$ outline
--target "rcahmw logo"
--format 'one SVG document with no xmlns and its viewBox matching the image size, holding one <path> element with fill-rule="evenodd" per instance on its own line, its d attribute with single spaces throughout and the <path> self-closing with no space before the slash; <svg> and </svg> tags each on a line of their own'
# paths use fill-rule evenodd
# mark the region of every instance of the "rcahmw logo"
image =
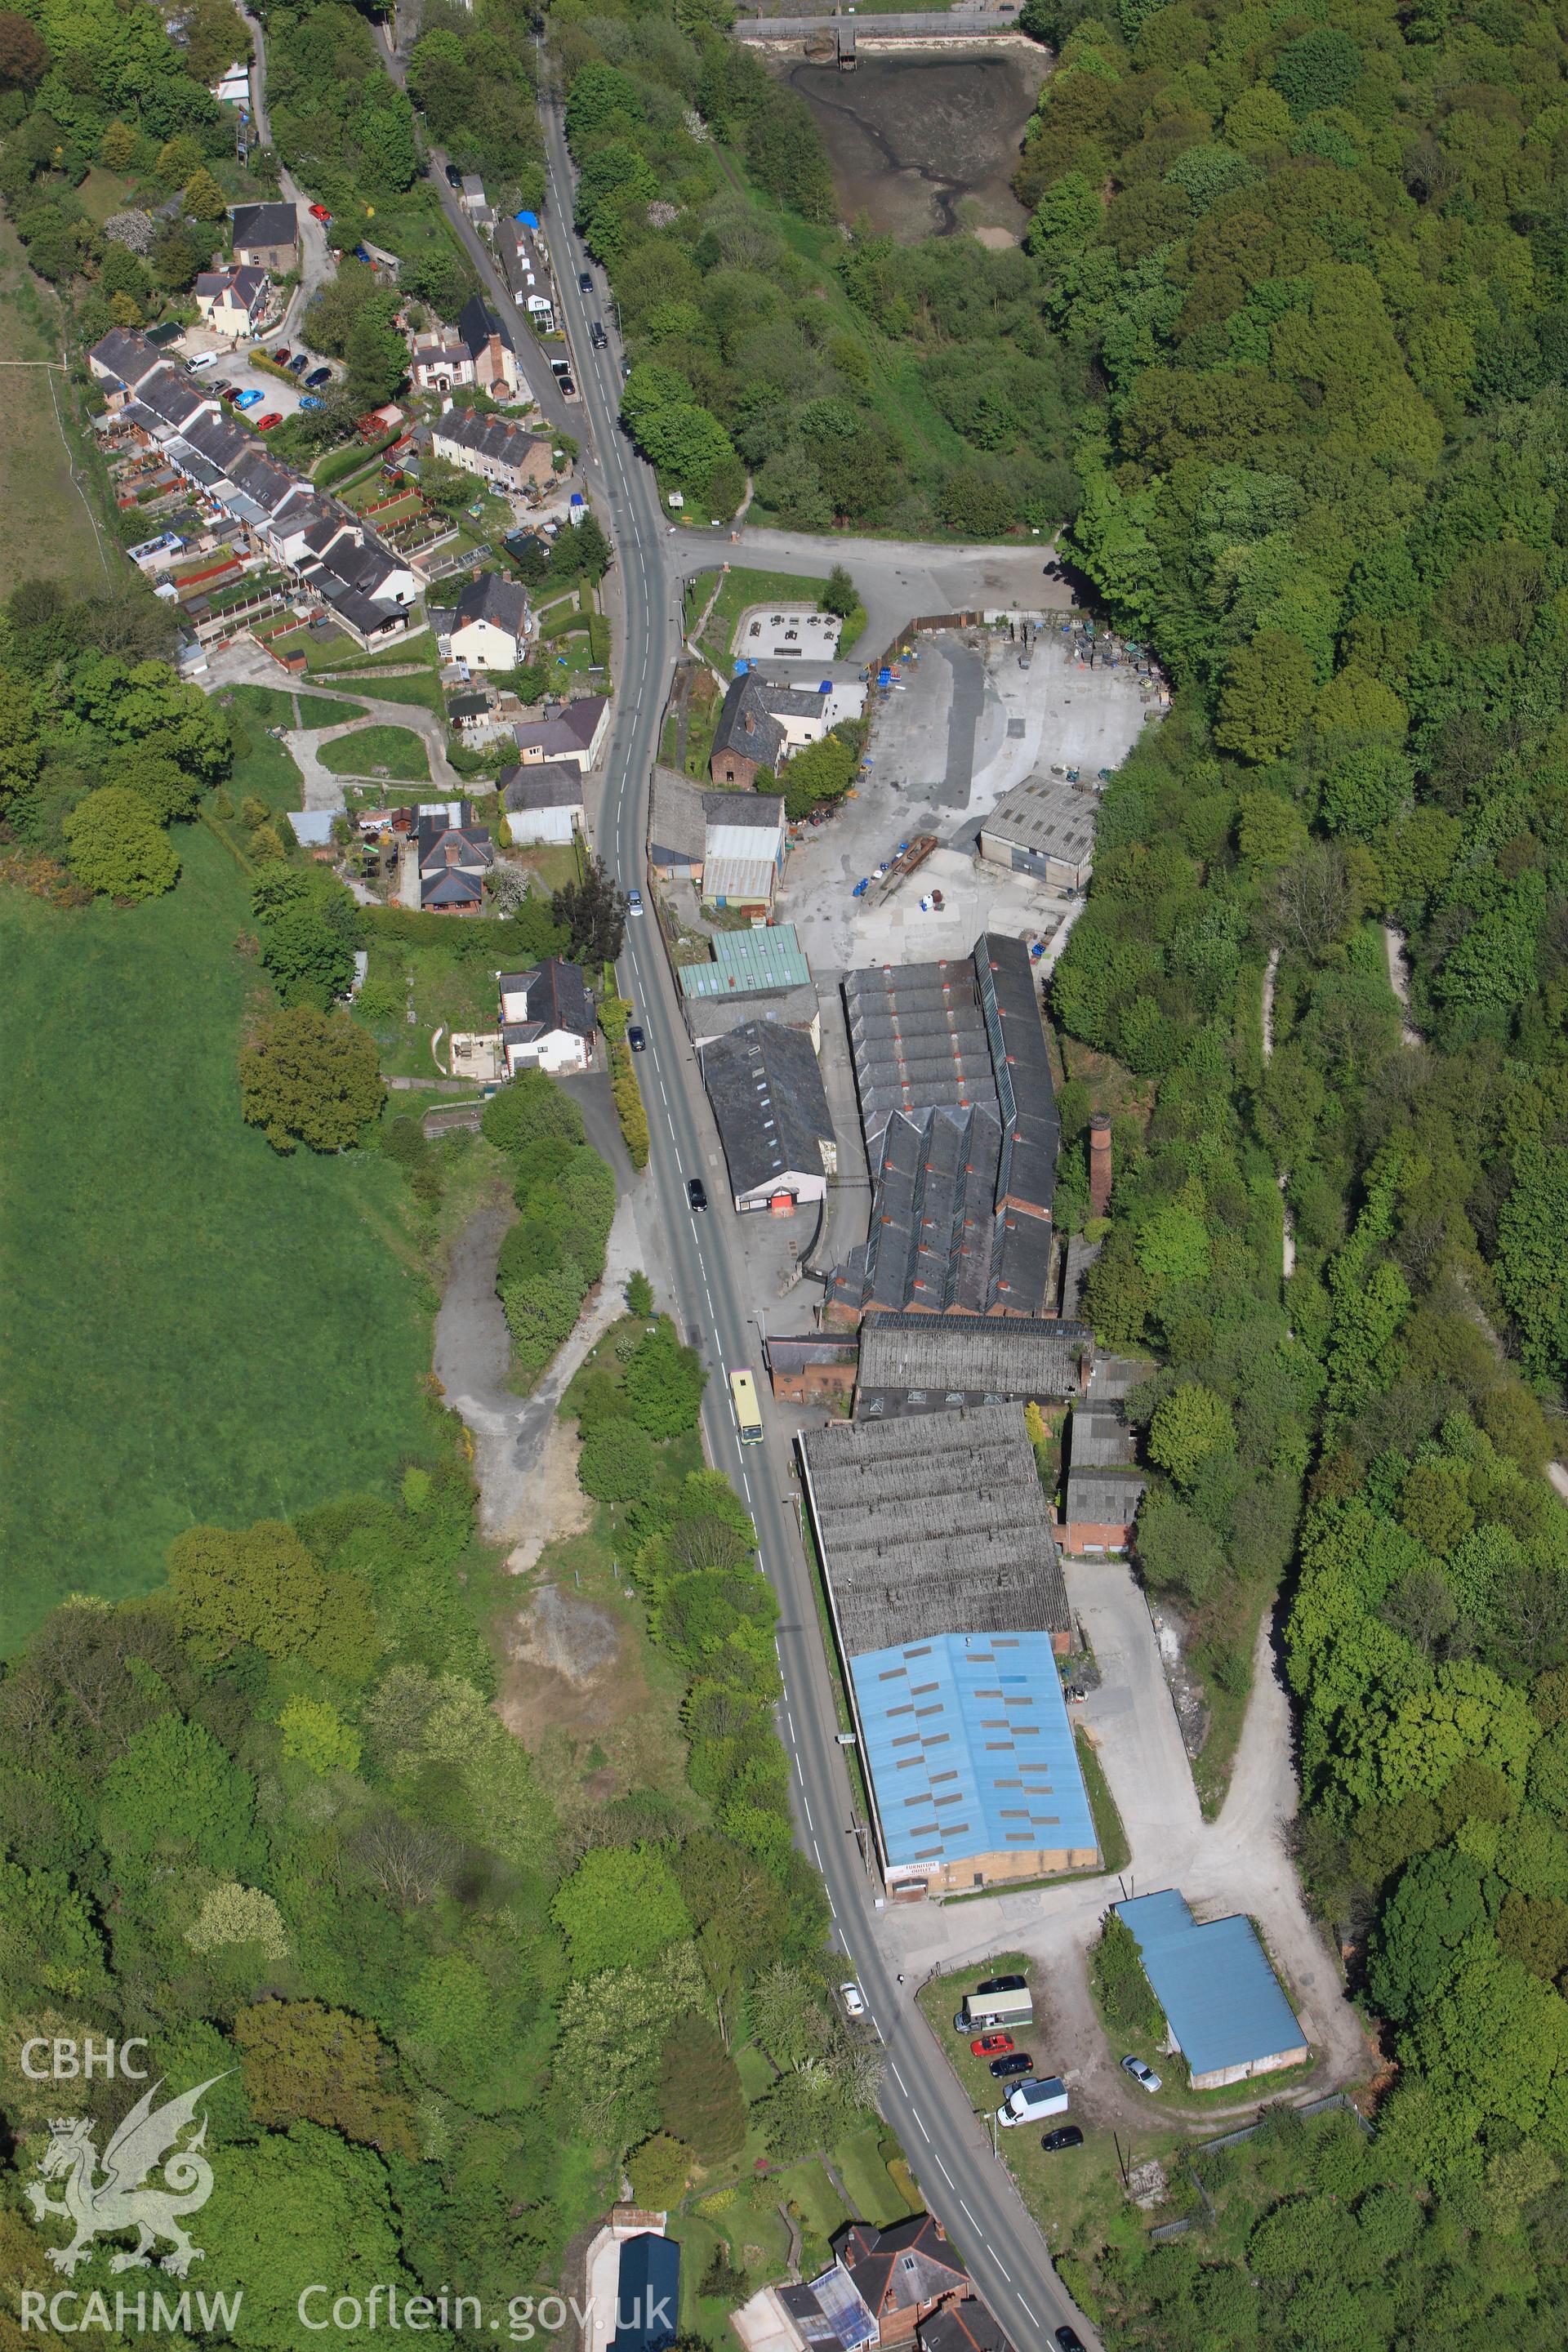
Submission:
<svg viewBox="0 0 1568 2352">
<path fill-rule="evenodd" d="M 180 2146 L 181 2137 L 195 2121 L 198 2104 L 221 2075 L 154 2107 L 160 2081 L 140 2097 L 116 2127 L 100 2161 L 94 2141 L 95 2125 L 88 2116 L 51 2119 L 48 2144 L 26 2190 L 36 2221 L 57 2218 L 71 2224 L 73 2234 L 66 2245 L 47 2248 L 47 2263 L 69 2277 L 90 2254 L 95 2238 L 135 2230 L 138 2242 L 110 2257 L 112 2273 L 151 2265 L 157 2242 L 167 2242 L 170 2250 L 160 2257 L 160 2268 L 182 2279 L 204 2251 L 191 2242 L 183 2223 L 209 2200 L 214 2183 L 211 2166 L 203 2153 L 207 2128 L 205 2116 L 194 2137 Z M 45 2183 L 61 2182 L 59 2197 L 51 2197 Z M 161 2181 L 149 2183 L 148 2175 L 162 2167 Z"/>
</svg>

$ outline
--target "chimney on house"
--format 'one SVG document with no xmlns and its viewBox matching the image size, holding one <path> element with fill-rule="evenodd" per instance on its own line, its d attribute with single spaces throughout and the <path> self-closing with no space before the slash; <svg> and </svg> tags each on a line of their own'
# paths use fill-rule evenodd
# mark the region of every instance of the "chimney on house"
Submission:
<svg viewBox="0 0 1568 2352">
<path fill-rule="evenodd" d="M 1089 1207 L 1091 1216 L 1098 1218 L 1108 1215 L 1112 1181 L 1111 1122 L 1107 1115 L 1100 1113 L 1091 1116 L 1089 1129 Z"/>
</svg>

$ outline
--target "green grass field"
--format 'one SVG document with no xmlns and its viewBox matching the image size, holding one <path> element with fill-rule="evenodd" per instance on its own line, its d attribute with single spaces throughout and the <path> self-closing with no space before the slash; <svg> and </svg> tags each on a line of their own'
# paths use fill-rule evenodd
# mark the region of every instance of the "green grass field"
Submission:
<svg viewBox="0 0 1568 2352">
<path fill-rule="evenodd" d="M 373 777 L 380 767 L 386 769 L 391 779 L 405 782 L 427 781 L 429 773 L 427 756 L 421 738 L 408 730 L 380 723 L 321 746 L 319 754 L 323 765 L 332 773 Z"/>
<path fill-rule="evenodd" d="M 233 943 L 247 919 L 246 879 L 215 837 L 197 825 L 175 834 L 184 874 L 173 895 L 129 911 L 57 911 L 17 891 L 0 892 L 0 964 L 7 971 L 7 1052 L 0 1060 L 0 1279 L 9 1307 L 0 1329 L 5 1475 L 0 1482 L 0 1652 L 9 1651 L 62 1596 L 84 1589 L 114 1600 L 158 1583 L 166 1546 L 184 1528 L 205 1517 L 237 1526 L 377 1481 L 426 1426 L 418 1386 L 429 1364 L 429 1292 L 403 1233 L 407 1197 L 395 1167 L 376 1154 L 280 1159 L 239 1118 L 235 1046 L 258 976 Z"/>
<path fill-rule="evenodd" d="M 74 463 L 65 425 L 73 394 L 62 373 L 42 365 L 5 364 L 0 370 L 5 394 L 0 411 L 0 598 L 27 576 L 55 578 L 76 591 L 103 592 L 115 559 L 103 554 L 90 506 L 85 467 Z M 10 223 L 0 220 L 0 362 L 31 362 L 59 358 L 61 338 L 58 303 L 30 273 Z"/>
</svg>

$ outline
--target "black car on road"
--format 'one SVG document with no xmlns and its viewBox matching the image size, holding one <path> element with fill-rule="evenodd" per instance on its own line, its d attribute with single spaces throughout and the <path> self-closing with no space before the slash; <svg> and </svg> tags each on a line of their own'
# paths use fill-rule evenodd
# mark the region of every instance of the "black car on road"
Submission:
<svg viewBox="0 0 1568 2352">
<path fill-rule="evenodd" d="M 580 293 L 586 295 L 592 293 L 592 279 L 590 274 L 586 271 L 578 272 L 577 283 Z"/>
<path fill-rule="evenodd" d="M 710 1204 L 703 1180 L 699 1177 L 687 1179 L 687 1188 L 689 1204 L 693 1213 L 705 1213 Z"/>
<path fill-rule="evenodd" d="M 449 163 L 445 166 L 445 175 L 449 186 L 456 192 L 460 193 L 462 188 L 462 174 L 453 163 Z"/>
<path fill-rule="evenodd" d="M 626 1031 L 626 1040 L 631 1051 L 638 1053 L 646 1050 L 646 1034 L 644 1029 L 639 1024 L 629 1024 Z"/>
</svg>

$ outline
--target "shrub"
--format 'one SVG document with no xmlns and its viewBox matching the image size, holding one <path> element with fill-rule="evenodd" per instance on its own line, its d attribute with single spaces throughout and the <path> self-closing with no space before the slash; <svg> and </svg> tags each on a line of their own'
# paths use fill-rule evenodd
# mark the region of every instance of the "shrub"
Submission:
<svg viewBox="0 0 1568 2352">
<path fill-rule="evenodd" d="M 1158 2039 L 1163 2032 L 1163 2017 L 1144 1971 L 1137 1939 L 1114 1912 L 1108 1915 L 1102 1935 L 1090 1961 L 1096 1993 L 1108 2023 L 1120 2033 L 1147 2039 Z"/>
<path fill-rule="evenodd" d="M 612 1093 L 627 1154 L 635 1169 L 646 1167 L 649 1156 L 650 1141 L 647 1113 L 632 1055 L 624 1043 L 610 1042 L 608 1049 L 611 1067 Z"/>
</svg>

